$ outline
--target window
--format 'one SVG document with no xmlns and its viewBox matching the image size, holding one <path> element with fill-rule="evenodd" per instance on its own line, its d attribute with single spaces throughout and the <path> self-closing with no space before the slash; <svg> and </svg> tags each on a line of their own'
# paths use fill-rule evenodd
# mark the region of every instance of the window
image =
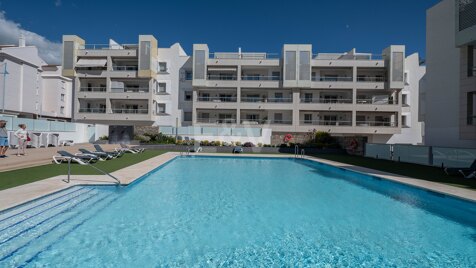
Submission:
<svg viewBox="0 0 476 268">
<path fill-rule="evenodd" d="M 206 101 L 210 101 L 210 94 L 208 93 L 202 93 L 199 99 L 199 100 Z"/>
<path fill-rule="evenodd" d="M 470 125 L 476 125 L 476 91 L 472 91 L 474 92 L 468 92 L 467 95 L 467 124 Z"/>
<path fill-rule="evenodd" d="M 64 114 L 64 106 L 61 106 L 60 109 L 60 113 L 63 114 Z"/>
<path fill-rule="evenodd" d="M 407 122 L 407 116 L 403 115 L 401 116 L 402 126 L 403 127 L 408 127 Z"/>
<path fill-rule="evenodd" d="M 469 77 L 473 77 L 475 73 L 476 70 L 475 65 L 475 59 L 476 53 L 474 53 L 474 46 L 468 46 L 467 49 L 467 76 Z"/>
<path fill-rule="evenodd" d="M 192 93 L 191 91 L 187 91 L 185 92 L 184 93 L 184 97 L 185 95 L 184 100 L 187 101 L 192 101 Z"/>
<path fill-rule="evenodd" d="M 307 124 L 312 124 L 312 114 L 304 114 L 304 123 Z"/>
<path fill-rule="evenodd" d="M 409 85 L 409 74 L 410 73 L 406 72 L 404 74 L 404 79 L 405 85 Z"/>
<path fill-rule="evenodd" d="M 184 112 L 184 120 L 182 121 L 191 122 L 192 120 L 192 112 Z"/>
<path fill-rule="evenodd" d="M 304 102 L 306 103 L 310 103 L 312 102 L 313 94 L 314 93 L 304 93 Z"/>
<path fill-rule="evenodd" d="M 272 72 L 272 75 L 271 80 L 275 81 L 279 81 L 280 79 L 280 72 Z"/>
<path fill-rule="evenodd" d="M 60 100 L 63 101 L 65 101 L 65 94 L 61 94 L 60 96 Z"/>
<path fill-rule="evenodd" d="M 191 80 L 193 79 L 193 75 L 192 71 L 186 71 L 185 74 L 185 80 Z"/>
<path fill-rule="evenodd" d="M 160 103 L 158 104 L 157 105 L 158 112 L 159 116 L 161 114 L 165 114 L 166 112 L 166 105 L 162 103 Z"/>
<path fill-rule="evenodd" d="M 274 123 L 280 124 L 283 123 L 283 114 L 281 113 L 275 113 L 274 116 Z"/>
<path fill-rule="evenodd" d="M 166 83 L 158 83 L 158 93 L 166 93 Z"/>
<path fill-rule="evenodd" d="M 273 95 L 275 96 L 275 101 L 277 102 L 281 102 L 285 101 L 283 99 L 283 93 L 279 92 L 277 92 Z"/>
<path fill-rule="evenodd" d="M 159 71 L 160 73 L 164 73 L 167 72 L 167 63 L 165 62 L 159 62 Z"/>
<path fill-rule="evenodd" d="M 408 106 L 407 100 L 408 102 L 407 95 L 408 94 L 402 94 L 402 105 L 407 106 Z"/>
</svg>

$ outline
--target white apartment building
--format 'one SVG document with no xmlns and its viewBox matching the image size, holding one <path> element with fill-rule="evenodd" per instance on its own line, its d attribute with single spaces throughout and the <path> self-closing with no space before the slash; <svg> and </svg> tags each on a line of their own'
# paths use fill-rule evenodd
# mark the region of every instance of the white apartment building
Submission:
<svg viewBox="0 0 476 268">
<path fill-rule="evenodd" d="M 402 106 L 402 113 L 401 118 L 402 126 L 400 134 L 395 134 L 386 142 L 389 144 L 408 144 L 419 145 L 423 144 L 423 129 L 424 131 L 423 122 L 419 122 L 419 105 L 420 83 L 421 79 L 425 75 L 426 67 L 420 64 L 420 58 L 418 53 L 415 53 L 405 58 L 404 88 L 402 90 L 401 102 Z"/>
<path fill-rule="evenodd" d="M 405 46 L 391 46 L 382 51 L 382 55 L 373 55 L 369 53 L 357 53 L 355 49 L 345 53 L 323 53 L 313 54 L 312 45 L 306 44 L 295 45 L 285 44 L 281 56 L 266 53 L 218 52 L 210 53 L 207 44 L 194 44 L 193 52 L 193 125 L 202 126 L 252 127 L 264 127 L 271 128 L 275 136 L 292 133 L 298 136 L 314 129 L 328 132 L 336 136 L 365 136 L 369 142 L 385 143 L 395 134 L 400 134 L 402 130 L 402 89 L 404 88 Z"/>
<path fill-rule="evenodd" d="M 150 35 L 140 35 L 137 44 L 119 44 L 112 40 L 103 45 L 87 44 L 80 37 L 66 34 L 63 38 L 63 75 L 70 77 L 74 80 L 74 117 L 77 122 L 94 123 L 110 125 L 110 134 L 118 140 L 129 140 L 133 137 L 134 126 L 180 126 L 185 119 L 184 111 L 191 113 L 191 103 L 186 101 L 179 101 L 179 97 L 184 99 L 184 94 L 180 87 L 186 89 L 188 83 L 191 93 L 191 81 L 187 82 L 185 75 L 184 67 L 190 60 L 181 46 L 177 43 L 168 48 L 159 48 L 157 39 Z"/>
<path fill-rule="evenodd" d="M 71 119 L 72 97 L 71 99 L 72 90 L 71 79 L 61 75 L 61 66 L 56 66 L 48 65 L 39 57 L 37 48 L 33 46 L 26 46 L 23 38 L 21 37 L 18 46 L 12 45 L 0 45 L 0 113 L 27 118 L 43 118 L 68 121 Z"/>
<path fill-rule="evenodd" d="M 421 107 L 420 111 L 421 121 L 425 121 L 424 142 L 427 145 L 472 148 L 476 148 L 476 73 L 475 69 L 476 57 L 475 47 L 476 39 L 476 0 L 444 0 L 427 11 L 427 15 L 426 74 L 422 81 L 422 87 L 420 97 Z"/>
</svg>

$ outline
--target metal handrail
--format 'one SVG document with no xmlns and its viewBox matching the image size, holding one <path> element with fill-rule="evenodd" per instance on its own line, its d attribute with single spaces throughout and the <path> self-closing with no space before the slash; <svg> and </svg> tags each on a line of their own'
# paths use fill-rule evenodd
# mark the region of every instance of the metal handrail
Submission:
<svg viewBox="0 0 476 268">
<path fill-rule="evenodd" d="M 80 92 L 104 92 L 106 91 L 106 87 L 80 87 Z"/>
<path fill-rule="evenodd" d="M 118 108 L 120 109 L 112 109 L 112 113 L 117 114 L 146 114 L 148 113 L 148 109 L 122 109 Z"/>
<path fill-rule="evenodd" d="M 312 76 L 312 81 L 332 82 L 352 82 L 353 80 L 353 78 L 351 77 L 342 77 L 344 76 L 338 77 L 318 77 L 314 76 L 313 78 Z"/>
<path fill-rule="evenodd" d="M 337 53 L 320 53 L 316 54 L 313 54 L 312 57 L 313 59 L 324 60 L 381 60 L 383 59 L 383 55 L 379 54 L 366 53 L 362 53 L 351 55 L 353 54 Z"/>
<path fill-rule="evenodd" d="M 121 183 L 119 179 L 111 174 L 104 171 L 90 164 L 86 164 L 86 165 L 91 167 L 100 172 L 112 178 L 116 181 L 116 185 L 121 185 Z M 68 169 L 67 180 L 65 180 L 63 179 L 64 182 L 69 183 L 70 183 L 71 178 L 71 158 L 68 158 Z"/>
<path fill-rule="evenodd" d="M 386 99 L 375 100 L 371 98 L 358 98 L 356 101 L 357 104 L 371 104 L 388 105 L 394 105 L 398 104 L 398 102 L 391 99 L 390 98 Z"/>
<path fill-rule="evenodd" d="M 241 97 L 241 102 L 258 102 L 267 103 L 265 102 L 274 103 L 292 103 L 293 98 L 291 97 L 276 98 L 260 97 Z"/>
<path fill-rule="evenodd" d="M 357 77 L 357 82 L 386 82 L 386 81 L 385 77 L 381 76 L 366 76 L 364 77 Z"/>
<path fill-rule="evenodd" d="M 197 101 L 204 102 L 235 102 L 237 101 L 237 97 L 205 97 L 201 96 L 197 98 Z"/>
<path fill-rule="evenodd" d="M 146 93 L 149 92 L 149 87 L 111 87 L 111 92 L 114 93 L 118 93 L 135 92 L 142 92 Z"/>
<path fill-rule="evenodd" d="M 106 109 L 104 108 L 79 108 L 79 113 L 106 113 Z"/>
<path fill-rule="evenodd" d="M 138 70 L 138 66 L 134 65 L 128 65 L 124 66 L 113 66 L 112 69 L 114 71 L 136 71 Z"/>
<path fill-rule="evenodd" d="M 218 80 L 231 81 L 235 81 L 237 80 L 237 76 L 235 75 L 213 75 L 209 74 L 208 76 L 207 74 L 207 79 L 210 80 Z"/>
<path fill-rule="evenodd" d="M 209 53 L 209 58 L 214 59 L 249 59 L 254 60 L 275 59 L 279 59 L 279 54 L 277 53 L 264 53 L 266 52 L 261 53 L 257 52 L 258 53 L 251 53 L 243 52 L 245 53 L 231 52 L 211 52 L 213 53 Z"/>
<path fill-rule="evenodd" d="M 300 120 L 300 123 L 303 124 L 327 126 L 352 126 L 352 121 L 344 120 Z"/>
<path fill-rule="evenodd" d="M 396 127 L 397 125 L 397 123 L 395 122 L 391 122 L 373 121 L 356 121 L 356 126 L 374 126 L 391 127 Z"/>
</svg>

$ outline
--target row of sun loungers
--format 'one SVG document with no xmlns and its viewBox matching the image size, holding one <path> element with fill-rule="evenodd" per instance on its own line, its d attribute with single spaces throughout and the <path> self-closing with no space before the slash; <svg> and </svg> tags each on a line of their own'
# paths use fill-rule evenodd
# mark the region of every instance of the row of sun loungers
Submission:
<svg viewBox="0 0 476 268">
<path fill-rule="evenodd" d="M 57 152 L 58 155 L 53 156 L 53 161 L 57 164 L 68 162 L 72 162 L 84 165 L 92 164 L 99 161 L 104 161 L 113 159 L 121 157 L 126 153 L 138 154 L 144 152 L 146 148 L 133 148 L 126 145 L 122 143 L 120 148 L 116 148 L 112 151 L 105 151 L 99 144 L 95 144 L 94 147 L 96 151 L 92 151 L 83 148 L 79 149 L 79 153 L 74 154 L 63 150 Z"/>
<path fill-rule="evenodd" d="M 470 167 L 464 168 L 455 168 L 457 167 L 449 168 L 445 168 L 444 170 L 446 174 L 451 175 L 461 175 L 466 178 L 476 178 L 476 158 L 471 165 Z"/>
</svg>

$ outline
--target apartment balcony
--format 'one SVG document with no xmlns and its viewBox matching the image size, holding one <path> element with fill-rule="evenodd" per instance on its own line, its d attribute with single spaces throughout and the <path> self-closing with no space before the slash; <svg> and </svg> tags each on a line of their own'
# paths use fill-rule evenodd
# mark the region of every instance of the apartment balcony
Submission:
<svg viewBox="0 0 476 268">
<path fill-rule="evenodd" d="M 373 121 L 365 120 L 363 121 L 356 121 L 356 126 L 360 127 L 364 126 L 365 127 L 396 127 L 399 125 L 395 122 L 379 121 Z"/>
<path fill-rule="evenodd" d="M 260 97 L 241 97 L 241 102 L 246 103 L 291 103 L 293 102 L 293 98 L 291 97 L 275 98 L 271 98 L 265 97 L 266 98 Z"/>
<path fill-rule="evenodd" d="M 119 45 L 99 44 L 87 44 L 80 47 L 77 51 L 77 56 L 100 57 L 110 56 L 113 57 L 137 57 L 137 53 L 138 45 L 134 44 Z"/>
<path fill-rule="evenodd" d="M 212 97 L 206 96 L 208 97 L 199 96 L 197 99 L 198 102 L 235 102 L 236 104 L 238 98 L 230 96 L 222 97 Z"/>
<path fill-rule="evenodd" d="M 311 87 L 314 88 L 326 88 L 345 89 L 352 88 L 353 78 L 350 76 L 331 76 L 325 77 L 327 76 L 321 77 L 314 76 L 312 77 L 311 78 Z"/>
<path fill-rule="evenodd" d="M 112 108 L 112 114 L 147 114 L 149 113 L 148 109 L 132 109 L 116 108 Z"/>
<path fill-rule="evenodd" d="M 237 87 L 237 77 L 235 74 L 231 75 L 210 74 L 209 74 L 207 76 L 206 86 L 209 87 Z"/>
<path fill-rule="evenodd" d="M 322 104 L 352 104 L 353 102 L 351 98 L 307 98 L 303 97 L 300 99 L 301 103 L 312 103 L 317 104 L 315 103 Z"/>
<path fill-rule="evenodd" d="M 200 124 L 236 124 L 237 120 L 233 118 L 224 118 L 220 119 L 214 118 L 197 118 L 196 122 Z"/>
<path fill-rule="evenodd" d="M 277 76 L 253 75 L 242 75 L 241 78 L 241 84 L 243 87 L 258 88 L 278 88 L 280 85 L 281 76 Z"/>
<path fill-rule="evenodd" d="M 132 78 L 137 77 L 138 67 L 137 65 L 115 65 L 113 66 L 112 67 L 112 71 L 109 72 L 109 76 L 111 77 L 118 78 Z"/>
<path fill-rule="evenodd" d="M 114 93 L 149 93 L 150 91 L 149 87 L 111 87 L 111 92 Z"/>
<path fill-rule="evenodd" d="M 208 65 L 236 65 L 259 66 L 279 66 L 280 60 L 280 55 L 271 53 L 242 53 L 214 52 L 209 55 Z"/>
</svg>

